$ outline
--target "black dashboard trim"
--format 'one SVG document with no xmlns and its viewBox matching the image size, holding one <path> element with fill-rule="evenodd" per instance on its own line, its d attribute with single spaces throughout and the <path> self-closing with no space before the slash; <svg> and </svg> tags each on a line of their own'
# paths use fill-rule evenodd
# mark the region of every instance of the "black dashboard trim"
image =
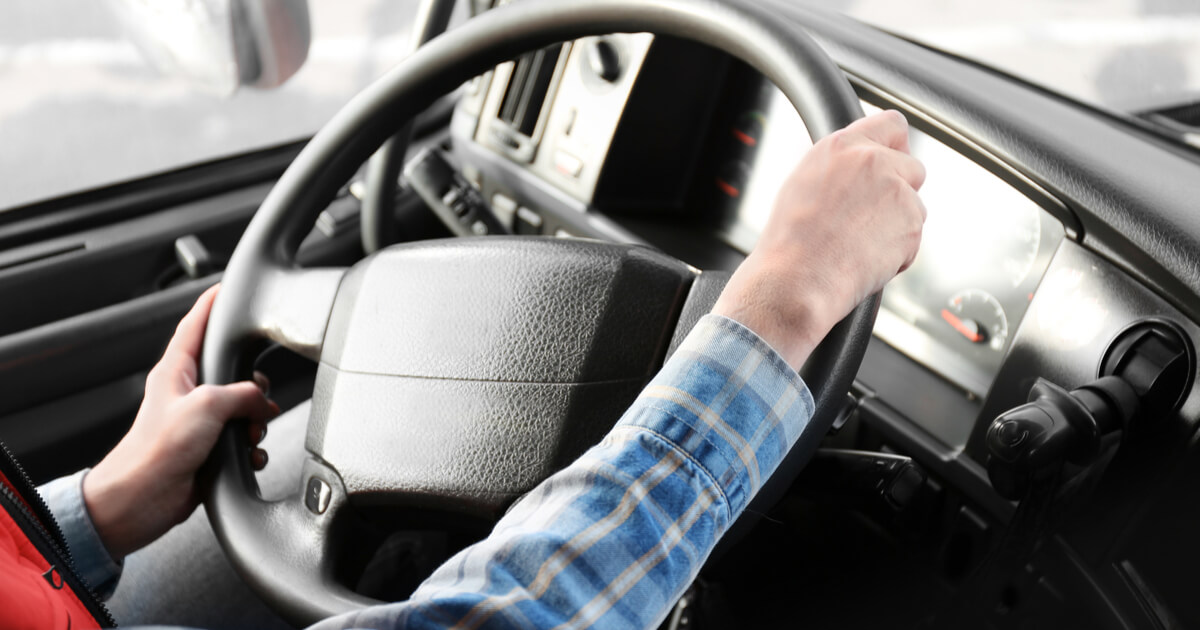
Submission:
<svg viewBox="0 0 1200 630">
<path fill-rule="evenodd" d="M 1083 229 L 1079 217 L 1065 204 L 1052 193 L 1032 179 L 1011 166 L 986 148 L 895 95 L 847 69 L 843 68 L 861 98 L 876 107 L 897 109 L 906 115 L 911 125 L 954 150 L 1016 189 L 1056 219 L 1062 223 L 1068 239 L 1078 241 L 1083 239 Z"/>
</svg>

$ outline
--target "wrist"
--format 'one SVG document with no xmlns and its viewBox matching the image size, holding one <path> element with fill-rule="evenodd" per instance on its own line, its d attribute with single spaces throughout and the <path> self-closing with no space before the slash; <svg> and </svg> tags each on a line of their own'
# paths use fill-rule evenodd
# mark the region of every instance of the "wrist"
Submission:
<svg viewBox="0 0 1200 630">
<path fill-rule="evenodd" d="M 82 490 L 84 506 L 103 545 L 113 559 L 119 560 L 138 547 L 129 534 L 127 526 L 130 522 L 131 507 L 128 501 L 137 494 L 114 468 L 111 459 L 115 453 L 111 453 L 86 474 L 83 479 Z"/>
<path fill-rule="evenodd" d="M 782 265 L 773 260 L 760 258 L 752 254 L 737 270 L 714 306 L 712 313 L 734 319 L 754 332 L 780 354 L 794 369 L 799 370 L 813 350 L 844 314 L 840 306 L 843 301 L 837 293 L 838 287 L 827 286 L 809 274 L 810 270 L 794 263 Z"/>
</svg>

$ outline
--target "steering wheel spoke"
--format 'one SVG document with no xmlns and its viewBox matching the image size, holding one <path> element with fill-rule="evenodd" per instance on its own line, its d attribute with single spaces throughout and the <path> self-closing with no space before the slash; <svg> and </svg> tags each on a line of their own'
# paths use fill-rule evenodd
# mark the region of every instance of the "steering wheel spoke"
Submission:
<svg viewBox="0 0 1200 630">
<path fill-rule="evenodd" d="M 253 333 L 277 343 L 313 361 L 319 361 L 327 326 L 339 286 L 347 270 L 343 268 L 320 268 L 316 269 L 275 269 L 262 276 L 249 304 L 250 322 Z"/>
<path fill-rule="evenodd" d="M 210 517 L 220 519 L 248 535 L 229 539 L 229 557 L 239 571 L 263 572 L 268 575 L 289 576 L 301 588 L 290 590 L 280 611 L 291 622 L 301 625 L 329 615 L 356 610 L 375 602 L 354 592 L 334 580 L 333 549 L 337 539 L 335 532 L 339 513 L 347 504 L 347 492 L 336 470 L 311 455 L 304 461 L 297 491 L 278 501 L 265 501 L 260 498 L 254 475 L 238 475 L 223 471 L 213 482 L 224 490 L 247 494 L 253 498 L 235 509 L 228 509 L 223 505 L 209 505 Z M 243 453 L 248 446 L 243 439 L 223 441 L 219 448 Z M 303 595 L 312 592 L 324 593 L 319 603 Z"/>
</svg>

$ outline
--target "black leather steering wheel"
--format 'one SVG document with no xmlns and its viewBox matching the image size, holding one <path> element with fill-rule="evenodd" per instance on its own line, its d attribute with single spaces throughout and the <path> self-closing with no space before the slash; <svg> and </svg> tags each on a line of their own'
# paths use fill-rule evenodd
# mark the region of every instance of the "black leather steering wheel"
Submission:
<svg viewBox="0 0 1200 630">
<path fill-rule="evenodd" d="M 232 564 L 265 601 L 294 623 L 305 623 L 374 603 L 335 580 L 338 516 L 351 499 L 491 516 L 601 437 L 663 360 L 673 337 L 710 307 L 723 281 L 647 248 L 591 242 L 507 237 L 437 241 L 389 247 L 349 269 L 298 269 L 294 257 L 301 241 L 339 189 L 380 144 L 436 98 L 503 61 L 552 43 L 614 32 L 651 32 L 698 40 L 741 58 L 773 80 L 797 107 L 815 141 L 863 115 L 858 100 L 843 74 L 801 29 L 781 18 L 765 0 L 523 0 L 481 15 L 423 47 L 349 103 L 309 143 L 270 192 L 233 253 L 208 325 L 202 360 L 202 380 L 221 384 L 246 378 L 256 354 L 271 340 L 320 363 L 306 442 L 309 457 L 295 495 L 277 502 L 263 501 L 247 457 L 245 431 L 226 429 L 212 457 L 214 476 L 205 500 L 210 521 Z M 755 500 L 761 507 L 777 500 L 813 451 L 840 409 L 866 348 L 878 303 L 877 295 L 864 302 L 829 334 L 802 371 L 816 398 L 817 413 L 784 464 Z"/>
</svg>

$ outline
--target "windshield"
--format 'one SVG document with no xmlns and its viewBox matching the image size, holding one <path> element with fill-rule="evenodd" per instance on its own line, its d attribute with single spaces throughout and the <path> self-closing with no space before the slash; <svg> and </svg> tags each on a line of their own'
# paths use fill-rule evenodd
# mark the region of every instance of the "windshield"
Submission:
<svg viewBox="0 0 1200 630">
<path fill-rule="evenodd" d="M 308 0 L 313 39 L 306 62 L 297 74 L 276 90 L 242 88 L 231 96 L 205 93 L 184 79 L 157 72 L 137 49 L 105 3 L 95 0 L 3 0 L 0 9 L 0 210 L 310 136 L 356 93 L 407 53 L 411 19 L 419 0 Z M 1160 122 L 1177 138 L 1200 145 L 1195 129 L 1176 124 L 1197 118 L 1200 107 L 1176 108 L 1200 99 L 1200 0 L 1011 0 L 987 3 L 968 0 L 812 0 L 817 6 L 835 10 L 937 48 L 984 63 L 1091 105 Z"/>
<path fill-rule="evenodd" d="M 0 3 L 0 187 L 0 210 L 250 150 L 309 137 L 351 97 L 407 54 L 410 22 L 419 0 L 308 0 L 313 35 L 307 61 L 296 75 L 273 91 L 243 88 L 231 96 L 206 93 L 184 79 L 165 75 L 153 69 L 129 38 L 105 2 L 94 0 L 5 0 Z"/>
<path fill-rule="evenodd" d="M 814 2 L 814 6 L 838 9 L 855 18 L 934 47 L 988 65 L 1071 98 L 1110 111 L 1141 116 L 1164 112 L 1178 121 L 1197 125 L 1196 113 L 1182 106 L 1200 102 L 1200 0 L 1008 0 L 1001 2 L 938 0 L 842 0 Z"/>
</svg>

